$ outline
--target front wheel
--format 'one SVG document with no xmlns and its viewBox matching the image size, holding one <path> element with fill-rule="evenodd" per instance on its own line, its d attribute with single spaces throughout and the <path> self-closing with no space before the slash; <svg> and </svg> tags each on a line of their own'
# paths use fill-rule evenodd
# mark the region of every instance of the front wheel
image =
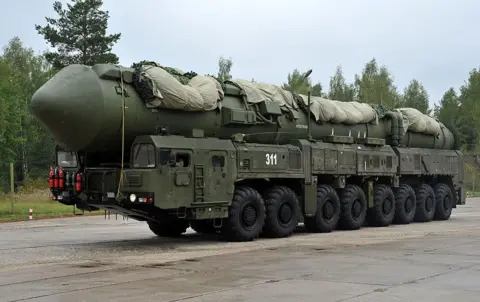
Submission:
<svg viewBox="0 0 480 302">
<path fill-rule="evenodd" d="M 231 206 L 230 205 L 228 218 L 225 219 L 221 229 L 221 233 L 228 241 L 251 241 L 259 237 L 265 224 L 266 213 L 264 201 L 258 191 L 250 187 L 244 186 L 235 188 L 235 191 Z"/>
<path fill-rule="evenodd" d="M 165 216 L 164 218 L 158 221 L 146 221 L 151 231 L 156 235 L 160 237 L 178 237 L 185 233 L 189 225 L 188 221 L 172 217 Z"/>
</svg>

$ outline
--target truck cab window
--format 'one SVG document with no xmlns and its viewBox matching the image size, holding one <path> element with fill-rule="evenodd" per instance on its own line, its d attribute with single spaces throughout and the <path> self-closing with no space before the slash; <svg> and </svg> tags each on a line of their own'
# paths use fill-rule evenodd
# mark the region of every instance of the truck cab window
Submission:
<svg viewBox="0 0 480 302">
<path fill-rule="evenodd" d="M 62 150 L 58 150 L 57 153 L 57 165 L 63 168 L 74 168 L 78 166 L 77 158 L 77 154 L 74 152 L 66 151 Z"/>
<path fill-rule="evenodd" d="M 140 143 L 141 144 L 136 144 L 133 149 L 133 161 L 132 163 L 134 168 L 151 168 L 155 167 L 155 148 L 153 145 Z"/>
<path fill-rule="evenodd" d="M 175 166 L 178 167 L 189 167 L 190 165 L 190 158 L 189 154 L 183 153 L 177 153 L 176 156 Z"/>
<path fill-rule="evenodd" d="M 190 163 L 190 155 L 186 153 L 177 153 L 173 152 L 170 150 L 165 150 L 163 149 L 158 151 L 158 158 L 159 164 L 163 166 L 178 167 L 189 167 Z"/>
</svg>

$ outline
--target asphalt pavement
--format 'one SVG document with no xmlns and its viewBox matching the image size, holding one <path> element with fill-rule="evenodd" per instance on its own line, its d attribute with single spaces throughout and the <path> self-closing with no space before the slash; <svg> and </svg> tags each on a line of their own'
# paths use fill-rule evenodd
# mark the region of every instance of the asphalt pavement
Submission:
<svg viewBox="0 0 480 302">
<path fill-rule="evenodd" d="M 155 238 L 144 222 L 125 220 L 120 216 L 111 215 L 108 221 L 103 216 L 42 220 L 0 224 L 0 301 L 268 301 L 366 301 L 370 302 L 401 301 L 463 301 L 480 301 L 480 198 L 467 199 L 467 205 L 456 208 L 450 220 L 379 228 L 368 227 L 355 231 L 336 231 L 329 234 L 308 234 L 301 227 L 293 237 L 282 239 L 263 239 L 247 243 L 227 243 L 213 236 L 201 236 L 190 230 L 180 239 Z"/>
</svg>

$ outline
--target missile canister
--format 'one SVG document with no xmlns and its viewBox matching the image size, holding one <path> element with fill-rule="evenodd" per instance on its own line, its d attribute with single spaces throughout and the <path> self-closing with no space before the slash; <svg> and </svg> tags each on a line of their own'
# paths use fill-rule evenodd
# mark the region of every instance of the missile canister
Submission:
<svg viewBox="0 0 480 302">
<path fill-rule="evenodd" d="M 120 151 L 122 136 L 122 120 L 124 124 L 123 136 L 128 147 L 137 135 L 161 135 L 166 134 L 192 136 L 193 130 L 202 130 L 204 136 L 228 139 L 235 134 L 242 134 L 246 141 L 271 144 L 286 143 L 293 139 L 307 138 L 310 130 L 311 138 L 320 139 L 330 136 L 346 136 L 385 139 L 388 144 L 416 148 L 459 149 L 458 136 L 454 129 L 410 108 L 406 108 L 382 113 L 377 107 L 354 102 L 339 102 L 312 96 L 310 110 L 312 120 L 308 123 L 308 97 L 301 95 L 293 94 L 277 86 L 238 80 L 233 80 L 220 83 L 214 78 L 176 71 L 172 75 L 167 68 L 156 66 L 143 66 L 137 69 L 120 67 L 107 64 L 98 64 L 93 66 L 71 65 L 61 70 L 38 90 L 32 98 L 31 111 L 43 126 L 49 131 L 60 146 L 72 150 L 95 151 Z M 188 81 L 181 82 L 175 75 L 187 77 Z"/>
</svg>

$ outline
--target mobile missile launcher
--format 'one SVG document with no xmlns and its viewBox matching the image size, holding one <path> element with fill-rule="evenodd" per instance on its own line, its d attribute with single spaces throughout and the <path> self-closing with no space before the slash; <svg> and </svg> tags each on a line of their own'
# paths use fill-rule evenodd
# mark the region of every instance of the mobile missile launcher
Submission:
<svg viewBox="0 0 480 302">
<path fill-rule="evenodd" d="M 380 106 L 354 102 L 342 102 L 288 92 L 278 86 L 241 80 L 229 80 L 221 83 L 217 79 L 149 63 L 130 68 L 103 64 L 93 66 L 71 65 L 60 71 L 36 92 L 31 103 L 31 112 L 57 141 L 56 162 L 49 174 L 51 193 L 59 202 L 89 211 L 103 209 L 122 214 L 147 223 L 152 232 L 160 236 L 180 236 L 190 226 L 199 233 L 219 233 L 232 241 L 247 241 L 260 237 L 288 237 L 300 222 L 311 232 L 329 232 L 336 229 L 355 230 L 366 224 L 382 227 L 395 223 L 406 224 L 415 221 L 447 220 L 458 204 L 465 204 L 463 181 L 463 156 L 459 149 L 459 138 L 455 129 L 411 108 L 385 110 Z"/>
</svg>

